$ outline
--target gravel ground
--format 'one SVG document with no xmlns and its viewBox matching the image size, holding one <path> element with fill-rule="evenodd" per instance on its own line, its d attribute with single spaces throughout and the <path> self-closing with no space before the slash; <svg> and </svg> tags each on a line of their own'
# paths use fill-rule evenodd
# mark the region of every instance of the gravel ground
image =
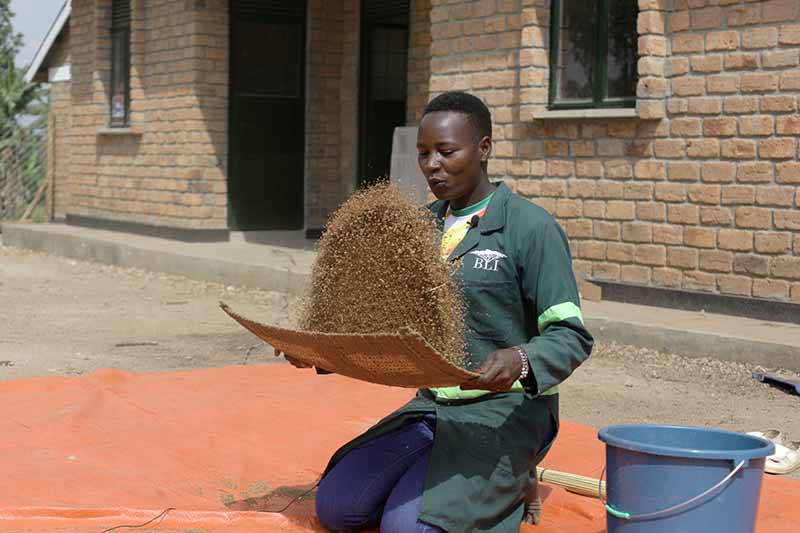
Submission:
<svg viewBox="0 0 800 533">
<path fill-rule="evenodd" d="M 0 246 L 0 360 L 0 380 L 49 375 L 79 375 L 101 368 L 111 367 L 139 371 L 161 371 L 230 365 L 280 362 L 272 354 L 272 350 L 235 323 L 219 309 L 218 302 L 224 301 L 238 310 L 278 325 L 289 325 L 294 303 L 283 294 L 195 281 L 182 277 L 78 261 Z"/>
<path fill-rule="evenodd" d="M 221 299 L 248 316 L 280 325 L 289 325 L 297 302 L 279 293 L 195 281 L 182 277 L 78 261 L 0 246 L 0 380 L 52 375 L 80 375 L 106 366 L 138 371 L 161 371 L 242 364 L 269 364 L 278 362 L 271 349 L 238 326 L 217 307 Z M 666 423 L 708 426 L 740 431 L 780 429 L 794 440 L 800 440 L 800 398 L 751 379 L 751 368 L 738 363 L 685 357 L 631 346 L 600 342 L 591 358 L 562 387 L 562 418 L 598 427 L 621 423 Z"/>
</svg>

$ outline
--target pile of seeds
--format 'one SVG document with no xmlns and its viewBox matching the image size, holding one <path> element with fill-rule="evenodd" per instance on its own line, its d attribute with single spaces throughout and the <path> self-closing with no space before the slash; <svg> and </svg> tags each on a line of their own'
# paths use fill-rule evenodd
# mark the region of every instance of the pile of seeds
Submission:
<svg viewBox="0 0 800 533">
<path fill-rule="evenodd" d="M 319 243 L 318 256 L 312 272 L 312 282 L 300 312 L 300 325 L 303 330 L 330 333 L 394 333 L 404 327 L 409 327 L 422 335 L 431 346 L 454 364 L 463 366 L 465 305 L 462 291 L 451 275 L 453 267 L 440 256 L 441 235 L 432 212 L 416 205 L 393 185 L 382 183 L 356 193 L 333 214 Z"/>
</svg>

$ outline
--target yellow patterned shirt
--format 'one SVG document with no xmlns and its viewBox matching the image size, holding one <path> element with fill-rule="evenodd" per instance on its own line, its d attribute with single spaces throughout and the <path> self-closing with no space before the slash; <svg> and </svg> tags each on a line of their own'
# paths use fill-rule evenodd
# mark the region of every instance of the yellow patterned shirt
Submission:
<svg viewBox="0 0 800 533">
<path fill-rule="evenodd" d="M 450 258 L 449 257 L 467 233 L 469 229 L 469 224 L 474 216 L 480 217 L 484 214 L 489 203 L 494 193 L 493 193 L 481 201 L 473 205 L 460 210 L 448 209 L 447 213 L 444 220 L 443 235 L 441 247 L 441 254 L 444 259 Z"/>
</svg>

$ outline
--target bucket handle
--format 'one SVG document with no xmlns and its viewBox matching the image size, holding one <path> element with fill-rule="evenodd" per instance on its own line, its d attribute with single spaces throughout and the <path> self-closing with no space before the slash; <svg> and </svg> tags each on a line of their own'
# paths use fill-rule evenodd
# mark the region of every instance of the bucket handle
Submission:
<svg viewBox="0 0 800 533">
<path fill-rule="evenodd" d="M 732 479 L 745 465 L 747 461 L 742 459 L 737 465 L 728 475 L 717 484 L 698 495 L 686 501 L 658 511 L 642 514 L 633 515 L 629 513 L 619 510 L 608 504 L 607 500 L 604 500 L 602 491 L 598 489 L 600 502 L 603 503 L 608 513 L 618 518 L 628 520 L 640 520 L 657 518 L 687 507 L 699 500 L 705 497 L 722 487 Z M 603 479 L 605 478 L 606 469 L 604 466 L 600 479 L 599 487 L 601 487 Z"/>
</svg>

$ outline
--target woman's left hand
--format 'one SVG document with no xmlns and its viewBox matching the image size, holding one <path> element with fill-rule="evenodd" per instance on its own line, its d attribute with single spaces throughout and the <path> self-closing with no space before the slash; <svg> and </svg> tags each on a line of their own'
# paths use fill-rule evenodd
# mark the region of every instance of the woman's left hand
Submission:
<svg viewBox="0 0 800 533">
<path fill-rule="evenodd" d="M 484 363 L 477 371 L 480 376 L 461 385 L 461 390 L 471 390 L 475 389 L 499 392 L 506 391 L 510 389 L 514 382 L 518 380 L 522 371 L 522 361 L 519 352 L 514 349 L 510 349 L 506 348 L 490 353 Z"/>
</svg>

